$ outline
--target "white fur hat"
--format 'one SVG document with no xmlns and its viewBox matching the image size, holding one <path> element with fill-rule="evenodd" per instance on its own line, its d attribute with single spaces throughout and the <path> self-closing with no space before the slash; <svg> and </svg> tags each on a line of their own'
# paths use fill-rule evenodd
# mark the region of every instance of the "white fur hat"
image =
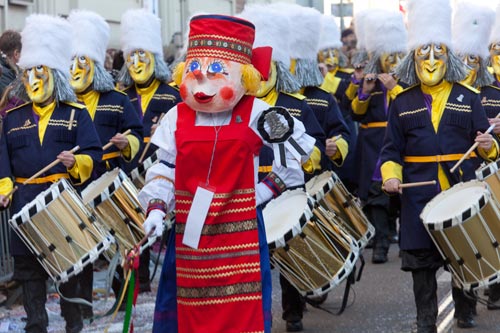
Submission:
<svg viewBox="0 0 500 333">
<path fill-rule="evenodd" d="M 488 7 L 463 2 L 458 4 L 455 10 L 453 18 L 452 33 L 453 49 L 455 53 L 463 55 L 478 55 L 484 59 L 489 58 L 488 42 L 495 16 L 494 11 Z"/>
<path fill-rule="evenodd" d="M 110 32 L 110 27 L 103 17 L 94 12 L 86 10 L 77 10 L 70 12 L 68 20 L 72 26 L 73 32 L 72 55 L 75 56 L 87 56 L 99 64 L 104 65 L 106 56 L 106 51 L 109 40 Z"/>
<path fill-rule="evenodd" d="M 159 56 L 163 60 L 163 48 L 161 36 L 161 22 L 158 17 L 144 9 L 130 9 L 123 14 L 121 20 L 121 47 L 125 58 L 129 55 L 132 50 L 139 49 L 143 49 Z"/>
<path fill-rule="evenodd" d="M 238 16 L 253 23 L 255 27 L 255 38 L 253 46 L 255 48 L 264 46 L 268 46 L 272 47 L 272 58 L 273 60 L 282 62 L 287 68 L 290 66 L 290 56 L 288 39 L 284 37 L 289 33 L 290 25 L 289 17 L 282 13 L 271 8 L 267 5 L 256 5 L 246 5 L 243 11 Z"/>
<path fill-rule="evenodd" d="M 405 52 L 407 51 L 407 33 L 402 14 L 396 11 L 382 10 L 373 10 L 368 16 L 366 20 L 365 35 L 366 51 L 380 54 L 382 53 Z"/>
<path fill-rule="evenodd" d="M 71 26 L 65 19 L 58 17 L 41 14 L 32 14 L 26 18 L 25 26 L 21 33 L 22 43 L 22 47 L 20 59 L 18 65 L 22 68 L 29 68 L 41 65 L 44 65 L 50 68 L 59 70 L 64 74 L 69 73 L 69 69 L 71 58 Z"/>
<path fill-rule="evenodd" d="M 490 45 L 492 43 L 499 43 L 500 41 L 500 4 L 499 4 L 496 9 L 496 16 L 494 24 L 490 35 L 489 41 Z"/>
<path fill-rule="evenodd" d="M 444 44 L 451 48 L 451 10 L 450 0 L 408 0 L 408 46 L 411 51 L 423 45 L 431 43 L 440 44 Z"/>
<path fill-rule="evenodd" d="M 316 59 L 320 37 L 321 27 L 321 18 L 322 14 L 314 8 L 299 6 L 301 5 L 287 5 L 288 10 L 285 11 L 285 14 L 289 15 L 291 24 L 287 37 L 289 39 L 290 47 L 290 57 L 294 59 Z"/>
<path fill-rule="evenodd" d="M 321 20 L 321 29 L 320 38 L 317 51 L 321 51 L 321 50 L 329 48 L 338 49 L 342 47 L 340 32 L 339 28 L 336 22 L 334 17 L 330 15 L 322 15 Z"/>
<path fill-rule="evenodd" d="M 354 15 L 354 29 L 357 40 L 357 48 L 361 50 L 362 49 L 366 49 L 366 35 L 365 31 L 367 22 L 369 15 L 372 10 L 370 9 L 365 9 L 358 12 Z"/>
</svg>

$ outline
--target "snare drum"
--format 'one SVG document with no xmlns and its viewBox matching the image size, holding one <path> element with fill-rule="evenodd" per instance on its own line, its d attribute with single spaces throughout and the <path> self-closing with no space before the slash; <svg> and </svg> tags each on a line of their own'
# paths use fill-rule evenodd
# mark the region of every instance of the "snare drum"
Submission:
<svg viewBox="0 0 500 333">
<path fill-rule="evenodd" d="M 488 164 L 476 170 L 476 175 L 477 179 L 487 182 L 494 197 L 497 202 L 500 202 L 500 159 L 496 161 Z"/>
<path fill-rule="evenodd" d="M 85 266 L 94 262 L 102 252 L 109 248 L 114 241 L 112 236 L 98 228 L 95 222 L 95 218 L 90 210 L 86 208 L 77 192 L 66 179 L 61 179 L 46 190 L 42 192 L 31 202 L 25 206 L 9 220 L 10 225 L 36 257 L 52 279 L 58 283 L 67 281 L 72 276 L 82 271 Z"/>
<path fill-rule="evenodd" d="M 263 212 L 266 235 L 271 251 L 271 263 L 280 270 L 281 274 L 304 296 L 320 296 L 330 291 L 348 277 L 354 266 L 359 254 L 359 249 L 354 240 L 325 216 L 315 215 L 313 211 L 313 200 L 302 190 L 298 189 L 291 191 L 285 191 L 277 198 L 268 203 Z"/>
<path fill-rule="evenodd" d="M 359 202 L 349 192 L 335 173 L 331 171 L 326 171 L 321 174 L 313 178 L 306 183 L 306 190 L 309 195 L 314 198 L 316 207 L 321 206 L 324 210 L 332 212 L 337 216 L 336 221 L 344 231 L 355 239 L 360 249 L 365 247 L 370 239 L 375 235 L 375 229 L 363 212 Z"/>
<path fill-rule="evenodd" d="M 146 182 L 146 173 L 149 168 L 155 164 L 159 162 L 157 151 L 159 150 L 155 150 L 152 155 L 145 159 L 142 164 L 140 164 L 134 169 L 130 172 L 130 177 L 133 183 L 136 187 L 139 190 L 143 188 Z"/>
<path fill-rule="evenodd" d="M 500 211 L 498 203 L 493 199 L 487 183 L 481 181 L 473 180 L 465 183 L 460 183 L 434 197 L 425 207 L 420 216 L 432 239 L 446 261 L 451 272 L 466 290 L 472 290 L 490 285 L 496 282 L 500 282 L 500 251 L 498 241 L 500 237 Z"/>
<path fill-rule="evenodd" d="M 145 214 L 137 198 L 138 190 L 122 170 L 117 168 L 104 174 L 98 179 L 89 184 L 82 193 L 83 202 L 93 211 L 98 221 L 103 224 L 104 229 L 108 230 L 115 238 L 118 244 L 122 257 L 125 258 L 128 251 L 134 247 L 145 235 L 143 225 L 145 218 Z M 150 239 L 141 247 L 141 251 L 153 243 L 155 239 Z"/>
</svg>

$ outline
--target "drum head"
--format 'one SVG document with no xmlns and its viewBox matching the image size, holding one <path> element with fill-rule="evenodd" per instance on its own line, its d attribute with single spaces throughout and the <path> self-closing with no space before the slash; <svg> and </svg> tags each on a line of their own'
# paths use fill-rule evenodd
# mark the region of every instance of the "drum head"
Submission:
<svg viewBox="0 0 500 333">
<path fill-rule="evenodd" d="M 426 206 L 422 212 L 420 218 L 426 226 L 433 225 L 432 229 L 439 229 L 453 226 L 461 223 L 472 216 L 481 209 L 484 204 L 489 201 L 491 195 L 485 183 L 481 181 L 474 180 L 464 183 L 460 183 L 447 190 L 442 192 L 432 199 Z"/>
<path fill-rule="evenodd" d="M 112 185 L 118 178 L 118 182 L 119 180 L 118 175 L 123 172 L 118 167 L 113 170 L 107 172 L 100 177 L 96 180 L 91 183 L 82 191 L 81 195 L 84 203 L 87 204 L 92 204 L 92 201 L 107 189 L 109 188 L 109 194 L 112 194 L 117 187 Z"/>
<path fill-rule="evenodd" d="M 326 171 L 321 174 L 309 180 L 305 185 L 307 193 L 311 196 L 317 201 L 321 200 L 325 195 L 327 193 L 332 189 L 335 181 L 332 177 L 333 172 L 329 171 Z"/>
<path fill-rule="evenodd" d="M 278 197 L 269 202 L 263 211 L 263 216 L 268 244 L 270 248 L 282 247 L 285 246 L 287 241 L 300 233 L 303 227 L 312 216 L 312 201 L 306 193 L 300 189 L 289 191 L 285 191 Z"/>
</svg>

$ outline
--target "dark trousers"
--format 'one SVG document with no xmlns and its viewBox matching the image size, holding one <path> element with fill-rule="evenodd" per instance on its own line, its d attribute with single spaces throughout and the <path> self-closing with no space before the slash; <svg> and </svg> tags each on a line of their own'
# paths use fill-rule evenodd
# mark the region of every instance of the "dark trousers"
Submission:
<svg viewBox="0 0 500 333">
<path fill-rule="evenodd" d="M 46 283 L 48 275 L 38 261 L 32 256 L 14 256 L 14 275 L 13 279 L 18 281 L 21 284 L 23 292 L 23 305 L 27 315 L 27 322 L 25 328 L 26 333 L 46 333 L 49 322 L 45 306 L 47 298 L 47 287 Z M 79 304 L 73 303 L 60 299 L 61 314 L 66 322 L 66 333 L 76 333 L 81 331 L 83 324 Z M 79 297 L 78 280 L 78 276 L 74 276 L 67 282 L 60 285 L 59 289 L 63 296 L 69 298 Z"/>
<path fill-rule="evenodd" d="M 381 190 L 381 182 L 372 181 L 369 193 L 363 209 L 369 220 L 373 225 L 375 229 L 374 244 L 374 251 L 382 251 L 387 254 L 390 244 L 389 240 L 390 232 L 390 197 Z"/>
<path fill-rule="evenodd" d="M 283 312 L 282 315 L 282 319 L 286 321 L 298 321 L 302 319 L 303 315 L 303 310 L 304 302 L 303 298 L 295 287 L 285 278 L 280 273 L 280 284 L 282 292 L 282 308 Z"/>
<path fill-rule="evenodd" d="M 436 324 L 438 312 L 437 289 L 436 268 L 428 268 L 426 269 L 420 269 L 412 271 L 414 297 L 417 310 L 417 333 L 433 333 L 437 332 Z"/>
<path fill-rule="evenodd" d="M 87 265 L 79 275 L 79 286 L 81 294 L 80 297 L 91 303 L 93 302 L 93 265 Z M 85 305 L 81 304 L 81 311 L 84 318 L 89 318 L 93 317 L 93 311 L 92 306 Z"/>
</svg>

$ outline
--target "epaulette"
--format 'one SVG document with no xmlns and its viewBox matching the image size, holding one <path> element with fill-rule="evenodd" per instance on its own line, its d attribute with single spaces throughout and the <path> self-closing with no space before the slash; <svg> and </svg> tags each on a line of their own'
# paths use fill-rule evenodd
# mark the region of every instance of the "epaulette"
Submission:
<svg viewBox="0 0 500 333">
<path fill-rule="evenodd" d="M 301 94 L 296 92 L 292 93 L 290 93 L 282 92 L 282 93 L 293 97 L 300 100 L 305 100 L 306 98 L 307 97 Z"/>
<path fill-rule="evenodd" d="M 63 102 L 61 103 L 66 104 L 79 109 L 85 109 L 86 107 L 85 105 L 80 103 L 74 102 Z"/>
<path fill-rule="evenodd" d="M 352 68 L 339 68 L 338 71 L 341 72 L 345 73 L 350 74 L 354 73 L 354 69 Z"/>
<path fill-rule="evenodd" d="M 169 83 L 168 84 L 168 85 L 178 91 L 180 90 L 178 85 L 173 81 Z"/>
<path fill-rule="evenodd" d="M 316 86 L 316 88 L 318 88 L 320 90 L 325 92 L 329 94 L 333 94 L 331 93 L 325 89 L 319 86 Z"/>
<path fill-rule="evenodd" d="M 115 89 L 112 90 L 116 92 L 117 92 L 123 95 L 128 96 L 124 91 L 119 90 L 115 88 Z"/>
<path fill-rule="evenodd" d="M 405 93 L 410 90 L 420 85 L 420 84 L 417 83 L 417 84 L 412 85 L 405 88 L 396 96 L 399 96 L 404 93 Z"/>
<path fill-rule="evenodd" d="M 500 90 L 500 87 L 496 86 L 498 85 L 491 84 L 486 86 L 492 88 L 494 89 L 499 90 Z"/>
<path fill-rule="evenodd" d="M 469 85 L 465 84 L 461 82 L 457 82 L 457 83 L 466 88 L 478 94 L 481 92 L 477 89 Z"/>
<path fill-rule="evenodd" d="M 25 106 L 28 104 L 32 103 L 31 102 L 27 102 L 22 104 L 7 110 L 5 111 L 8 113 L 12 111 L 16 110 Z"/>
</svg>

